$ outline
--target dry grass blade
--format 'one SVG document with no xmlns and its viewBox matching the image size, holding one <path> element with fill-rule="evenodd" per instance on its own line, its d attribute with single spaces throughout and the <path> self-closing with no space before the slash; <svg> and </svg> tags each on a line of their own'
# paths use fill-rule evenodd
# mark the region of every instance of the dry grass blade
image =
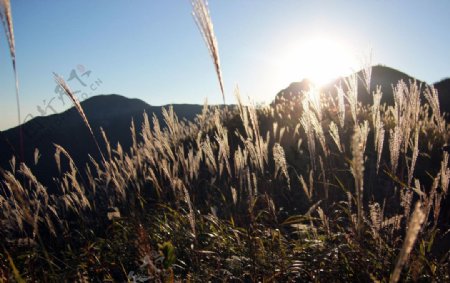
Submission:
<svg viewBox="0 0 450 283">
<path fill-rule="evenodd" d="M 41 156 L 41 155 L 38 148 L 35 148 L 34 155 L 34 165 L 37 165 L 39 160 Z"/>
<path fill-rule="evenodd" d="M 313 182 L 312 175 L 313 171 L 311 169 L 310 174 L 310 185 L 308 186 L 305 181 L 302 175 L 297 175 L 297 177 L 300 182 L 301 187 L 303 188 L 304 192 L 307 197 L 309 202 L 313 201 L 312 200 L 313 194 Z"/>
<path fill-rule="evenodd" d="M 353 136 L 351 145 L 352 153 L 353 158 L 351 164 L 351 172 L 354 178 L 355 184 L 356 197 L 357 211 L 357 227 L 358 235 L 360 235 L 363 222 L 363 216 L 364 212 L 363 203 L 364 176 L 364 158 L 365 146 L 369 129 L 367 121 L 362 125 L 355 126 L 355 131 Z"/>
<path fill-rule="evenodd" d="M 369 93 L 370 94 L 371 87 L 372 67 L 373 55 L 373 51 L 374 50 L 370 49 L 368 54 L 363 58 L 362 63 L 363 68 L 362 71 L 362 80 L 368 94 Z"/>
<path fill-rule="evenodd" d="M 56 83 L 64 90 L 64 91 L 67 95 L 72 101 L 76 109 L 79 113 L 81 116 L 91 135 L 101 155 L 103 161 L 106 163 L 106 161 L 101 150 L 99 145 L 86 116 L 78 99 L 73 93 L 72 91 L 67 84 L 64 79 L 57 74 L 53 72 Z"/>
<path fill-rule="evenodd" d="M 273 149 L 273 156 L 275 164 L 275 178 L 276 178 L 280 171 L 285 177 L 287 181 L 289 189 L 290 187 L 290 180 L 287 168 L 287 165 L 285 156 L 285 152 L 283 148 L 279 143 L 275 143 Z"/>
<path fill-rule="evenodd" d="M 10 53 L 13 61 L 13 65 L 15 68 L 15 44 L 13 27 L 12 20 L 12 16 L 10 2 L 9 0 L 1 0 L 0 2 L 0 6 L 1 10 L 0 15 L 8 40 L 10 49 Z"/>
<path fill-rule="evenodd" d="M 213 24 L 209 13 L 207 1 L 205 0 L 194 0 L 190 3 L 192 3 L 193 12 L 192 13 L 196 23 L 209 50 L 216 72 L 219 82 L 224 104 L 225 104 L 225 98 L 224 87 L 221 69 L 219 54 L 218 45 L 217 40 L 214 33 Z"/>
<path fill-rule="evenodd" d="M 332 121 L 329 126 L 329 131 L 330 135 L 335 143 L 339 151 L 340 152 L 342 153 L 343 152 L 342 147 L 340 141 L 339 133 L 337 125 Z"/>
<path fill-rule="evenodd" d="M 18 105 L 19 106 L 18 82 L 18 78 L 16 68 L 15 42 L 14 36 L 14 32 L 12 18 L 11 8 L 9 0 L 0 0 L 0 16 L 8 40 L 11 58 L 13 66 L 15 76 L 16 84 L 16 97 Z M 18 108 L 19 122 L 20 124 L 20 108 Z"/>
<path fill-rule="evenodd" d="M 19 271 L 16 266 L 12 258 L 8 252 L 6 252 L 7 257 L 11 268 L 13 272 L 14 278 L 17 282 L 22 283 L 26 282 L 21 276 Z"/>
<path fill-rule="evenodd" d="M 392 283 L 398 282 L 400 278 L 401 271 L 411 251 L 418 234 L 425 219 L 425 214 L 422 209 L 419 201 L 415 207 L 413 215 L 409 223 L 407 232 L 403 243 L 402 250 L 401 250 L 394 270 L 392 274 L 389 282 Z"/>
</svg>

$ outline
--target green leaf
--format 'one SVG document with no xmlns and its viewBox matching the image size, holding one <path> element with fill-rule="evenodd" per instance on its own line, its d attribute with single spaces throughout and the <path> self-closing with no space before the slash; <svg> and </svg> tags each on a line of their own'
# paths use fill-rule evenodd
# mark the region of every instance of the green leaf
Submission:
<svg viewBox="0 0 450 283">
<path fill-rule="evenodd" d="M 6 252 L 8 259 L 9 262 L 13 272 L 15 280 L 19 283 L 23 283 L 27 282 L 21 277 L 19 270 L 16 267 L 13 260 L 8 252 Z"/>
<path fill-rule="evenodd" d="M 175 249 L 173 245 L 170 241 L 168 241 L 162 244 L 160 244 L 158 245 L 160 252 L 164 257 L 163 264 L 164 268 L 167 269 L 171 267 L 176 261 Z"/>
</svg>

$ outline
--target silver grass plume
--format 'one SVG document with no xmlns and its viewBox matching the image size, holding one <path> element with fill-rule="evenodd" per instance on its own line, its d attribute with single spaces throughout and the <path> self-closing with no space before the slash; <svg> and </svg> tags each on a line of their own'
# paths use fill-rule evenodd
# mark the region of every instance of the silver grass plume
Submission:
<svg viewBox="0 0 450 283">
<path fill-rule="evenodd" d="M 10 1 L 8 0 L 0 0 L 0 18 L 2 21 L 3 26 L 8 40 L 10 50 L 10 54 L 14 70 L 15 74 L 16 72 L 16 66 L 15 45 L 14 32 L 12 19 L 12 15 Z M 17 81 L 17 74 L 16 76 L 16 83 Z"/>
<path fill-rule="evenodd" d="M 408 185 L 410 185 L 412 181 L 413 177 L 414 170 L 419 153 L 419 147 L 418 149 L 419 141 L 419 129 L 416 129 L 415 131 L 413 143 L 413 150 L 411 159 L 411 163 L 409 167 L 408 168 Z"/>
<path fill-rule="evenodd" d="M 315 161 L 315 148 L 316 148 L 315 144 L 315 140 L 313 126 L 311 121 L 311 117 L 315 114 L 310 110 L 309 105 L 304 99 L 302 102 L 303 109 L 303 113 L 300 119 L 300 123 L 304 130 L 307 137 L 308 150 L 309 152 L 311 165 L 314 169 L 316 168 Z"/>
<path fill-rule="evenodd" d="M 178 183 L 178 185 L 182 190 L 182 191 L 184 198 L 185 203 L 188 205 L 189 213 L 188 217 L 189 221 L 194 237 L 195 239 L 197 232 L 196 234 L 196 230 L 195 223 L 196 223 L 195 218 L 195 210 L 194 210 L 192 201 L 191 201 L 189 193 L 185 186 L 180 179 L 177 179 Z"/>
<path fill-rule="evenodd" d="M 319 162 L 321 173 L 322 180 L 323 184 L 323 189 L 325 193 L 325 199 L 328 199 L 329 195 L 329 181 L 328 181 L 322 156 L 319 155 Z"/>
<path fill-rule="evenodd" d="M 341 83 L 339 86 L 334 86 L 336 87 L 338 104 L 338 112 L 339 120 L 341 128 L 344 128 L 345 124 L 345 102 L 344 100 L 345 94 L 342 88 L 342 87 Z"/>
<path fill-rule="evenodd" d="M 235 206 L 237 204 L 238 196 L 237 191 L 232 185 L 230 188 L 233 202 Z"/>
<path fill-rule="evenodd" d="M 285 153 L 283 148 L 279 143 L 275 143 L 273 149 L 273 156 L 275 164 L 275 177 L 277 177 L 279 171 L 280 173 L 280 170 L 285 177 L 288 183 L 288 187 L 290 188 L 290 180 L 287 168 L 287 165 L 285 157 Z"/>
<path fill-rule="evenodd" d="M 365 56 L 362 61 L 363 68 L 362 70 L 363 80 L 362 80 L 367 91 L 370 95 L 371 86 L 372 68 L 373 55 L 373 51 L 374 50 L 370 49 L 368 54 L 366 58 Z"/>
<path fill-rule="evenodd" d="M 413 191 L 405 188 L 406 189 L 401 190 L 400 193 L 400 204 L 404 211 L 403 215 L 406 221 L 408 221 L 410 216 L 411 208 L 413 197 Z"/>
<path fill-rule="evenodd" d="M 371 229 L 374 235 L 378 236 L 379 238 L 379 232 L 382 226 L 382 222 L 383 218 L 382 211 L 380 205 L 377 202 L 369 204 L 369 214 L 371 222 Z"/>
<path fill-rule="evenodd" d="M 385 133 L 384 124 L 381 120 L 381 116 L 380 105 L 382 96 L 381 87 L 377 85 L 376 90 L 373 94 L 373 100 L 374 102 L 372 108 L 372 119 L 374 130 L 374 141 L 375 149 L 377 152 L 377 166 L 376 171 L 378 174 L 381 159 L 384 142 Z"/>
<path fill-rule="evenodd" d="M 351 149 L 353 158 L 351 164 L 351 172 L 354 178 L 355 182 L 356 199 L 357 209 L 357 230 L 359 235 L 361 230 L 363 222 L 363 197 L 364 175 L 364 157 L 365 145 L 367 138 L 368 133 L 367 120 L 363 126 L 356 125 L 354 134 L 352 138 Z"/>
<path fill-rule="evenodd" d="M 16 103 L 18 119 L 20 140 L 21 154 L 22 160 L 24 157 L 23 135 L 21 123 L 20 99 L 19 90 L 19 83 L 18 74 L 16 66 L 16 57 L 15 44 L 14 31 L 12 17 L 11 5 L 9 0 L 0 0 L 0 18 L 2 22 L 6 36 L 8 40 L 10 55 L 12 62 L 15 80 Z"/>
<path fill-rule="evenodd" d="M 213 24 L 209 12 L 208 8 L 208 4 L 206 0 L 193 0 L 191 2 L 193 10 L 192 14 L 199 30 L 207 46 L 214 65 L 219 82 L 224 104 L 225 104 L 225 97 L 223 80 L 222 76 L 220 60 L 217 40 L 214 33 Z"/>
<path fill-rule="evenodd" d="M 383 125 L 381 125 L 379 129 L 378 137 L 377 142 L 377 167 L 376 171 L 378 174 L 381 159 L 382 155 L 383 148 L 385 135 L 385 131 L 383 127 Z"/>
<path fill-rule="evenodd" d="M 319 217 L 322 223 L 322 225 L 328 235 L 330 234 L 330 229 L 329 220 L 327 216 L 325 214 L 322 208 L 320 206 L 315 210 L 317 210 Z"/>
<path fill-rule="evenodd" d="M 329 153 L 326 143 L 325 137 L 321 122 L 318 120 L 321 119 L 312 112 L 310 112 L 311 116 L 310 117 L 310 121 L 312 126 L 314 130 L 315 135 L 319 141 L 320 144 L 326 157 L 328 157 Z"/>
<path fill-rule="evenodd" d="M 215 174 L 217 173 L 217 165 L 216 160 L 211 143 L 209 137 L 210 136 L 207 136 L 205 141 L 202 143 L 202 147 L 201 147 L 204 154 L 207 165 L 209 169 L 210 173 Z"/>
<path fill-rule="evenodd" d="M 348 89 L 347 93 L 345 96 L 349 103 L 349 105 L 354 123 L 357 124 L 357 112 L 358 98 L 357 100 L 358 92 L 358 79 L 356 74 L 353 74 L 344 80 Z"/>
<path fill-rule="evenodd" d="M 106 162 L 97 140 L 93 132 L 88 120 L 78 99 L 73 93 L 72 91 L 67 84 L 64 79 L 54 72 L 54 78 L 57 84 L 63 89 L 66 94 L 72 101 L 76 109 L 82 118 L 92 137 L 98 149 L 105 164 Z"/>
<path fill-rule="evenodd" d="M 404 133 L 405 130 L 402 126 L 402 111 L 405 107 L 406 102 L 405 98 L 404 91 L 407 88 L 404 82 L 402 80 L 397 83 L 397 86 L 393 88 L 394 94 L 394 107 L 392 111 L 393 116 L 395 125 L 394 128 L 389 131 L 389 144 L 391 167 L 392 173 L 396 172 L 398 165 L 401 147 L 403 143 Z"/>
<path fill-rule="evenodd" d="M 450 168 L 448 168 L 449 158 L 449 153 L 445 152 L 444 152 L 443 156 L 443 160 L 441 162 L 440 174 L 441 180 L 441 187 L 444 193 L 447 194 L 449 185 L 450 177 Z"/>
<path fill-rule="evenodd" d="M 441 115 L 440 107 L 439 105 L 438 92 L 434 87 L 430 87 L 426 89 L 424 94 L 426 99 L 431 107 L 432 111 L 433 117 L 437 125 L 440 132 L 441 133 L 445 133 L 446 126 L 446 122 L 444 118 Z"/>
<path fill-rule="evenodd" d="M 236 87 L 234 94 L 236 98 L 240 116 L 243 123 L 244 129 L 247 135 L 247 138 L 252 139 L 253 139 L 253 133 L 251 130 L 249 123 L 250 123 L 249 120 L 247 106 L 245 105 L 244 104 L 241 98 L 240 93 L 239 87 Z"/>
<path fill-rule="evenodd" d="M 412 135 L 413 130 L 419 130 L 417 125 L 419 124 L 420 102 L 420 90 L 422 87 L 421 83 L 420 85 L 415 81 L 410 83 L 409 88 L 405 87 L 405 91 L 404 92 L 407 100 L 404 108 L 402 112 L 403 116 L 401 120 L 402 122 L 402 126 L 405 130 L 404 139 L 404 146 L 403 150 L 405 153 L 408 151 L 410 138 Z"/>
<path fill-rule="evenodd" d="M 402 137 L 403 131 L 400 125 L 396 125 L 393 131 L 392 128 L 389 133 L 390 133 L 389 143 L 390 157 L 392 173 L 395 173 L 397 169 L 398 165 L 399 158 L 401 145 L 402 143 Z"/>
<path fill-rule="evenodd" d="M 305 98 L 309 103 L 312 108 L 316 114 L 319 121 L 323 120 L 322 119 L 322 111 L 321 94 L 322 94 L 319 88 L 311 84 L 310 83 L 308 91 L 304 92 L 303 93 Z"/>
<path fill-rule="evenodd" d="M 342 148 L 340 141 L 339 133 L 337 125 L 332 121 L 329 126 L 329 129 L 330 135 L 335 143 L 339 151 L 339 152 L 343 153 Z"/>
<path fill-rule="evenodd" d="M 312 201 L 313 193 L 313 189 L 314 189 L 313 185 L 312 170 L 310 170 L 310 185 L 308 186 L 305 181 L 302 175 L 298 176 L 297 174 L 297 177 L 299 180 L 302 188 L 305 193 L 305 194 L 310 202 Z"/>
<path fill-rule="evenodd" d="M 231 167 L 229 162 L 230 156 L 230 147 L 228 143 L 228 132 L 226 128 L 222 125 L 220 113 L 218 109 L 217 108 L 214 114 L 214 121 L 216 128 L 215 138 L 219 147 L 218 157 L 219 159 L 219 169 L 220 175 L 222 174 L 224 163 L 226 168 L 229 175 L 231 176 Z"/>
<path fill-rule="evenodd" d="M 39 160 L 41 156 L 41 155 L 38 148 L 35 148 L 34 153 L 34 165 L 37 165 Z"/>
<path fill-rule="evenodd" d="M 381 86 L 377 86 L 375 92 L 373 92 L 373 96 L 372 115 L 372 121 L 374 125 L 378 124 L 378 120 L 379 122 L 381 118 L 380 107 L 381 103 L 381 99 L 383 94 L 381 90 Z"/>
<path fill-rule="evenodd" d="M 395 268 L 391 275 L 389 283 L 396 283 L 400 278 L 401 271 L 408 258 L 410 253 L 417 238 L 417 236 L 425 219 L 425 214 L 421 207 L 421 203 L 417 201 L 413 214 L 409 223 L 408 227 L 401 251 L 400 252 Z"/>
<path fill-rule="evenodd" d="M 361 137 L 362 147 L 362 151 L 365 152 L 366 147 L 367 143 L 367 139 L 369 131 L 370 131 L 369 124 L 367 120 L 363 120 L 365 121 L 363 123 L 359 125 L 359 131 L 361 134 L 360 139 Z"/>
<path fill-rule="evenodd" d="M 73 170 L 75 169 L 78 170 L 76 167 L 75 163 L 69 153 L 61 146 L 57 144 L 54 144 L 56 151 L 54 155 L 56 163 L 57 163 L 58 170 L 61 174 L 61 167 L 60 154 L 62 153 L 69 161 L 70 169 Z"/>
</svg>

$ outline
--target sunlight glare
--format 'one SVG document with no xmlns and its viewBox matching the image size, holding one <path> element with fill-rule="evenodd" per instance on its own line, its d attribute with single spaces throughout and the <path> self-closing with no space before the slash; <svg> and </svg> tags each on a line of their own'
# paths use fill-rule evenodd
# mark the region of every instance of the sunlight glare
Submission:
<svg viewBox="0 0 450 283">
<path fill-rule="evenodd" d="M 340 76 L 344 76 L 356 71 L 359 65 L 351 49 L 344 43 L 331 37 L 323 36 L 316 37 L 294 43 L 288 47 L 281 61 L 280 70 L 285 79 L 292 81 L 298 81 L 306 78 L 319 87 L 327 83 Z"/>
</svg>

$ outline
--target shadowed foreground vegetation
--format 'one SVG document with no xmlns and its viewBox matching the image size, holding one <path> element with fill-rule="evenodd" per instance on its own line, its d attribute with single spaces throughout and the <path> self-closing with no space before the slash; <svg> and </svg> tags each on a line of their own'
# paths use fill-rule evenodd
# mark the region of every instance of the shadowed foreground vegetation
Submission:
<svg viewBox="0 0 450 283">
<path fill-rule="evenodd" d="M 85 165 L 75 163 L 65 148 L 55 145 L 55 160 L 58 170 L 53 194 L 37 180 L 27 165 L 11 159 L 10 168 L 1 169 L 0 219 L 1 223 L 0 280 L 35 281 L 153 281 L 170 282 L 185 279 L 195 282 L 216 281 L 252 282 L 345 281 L 444 281 L 449 281 L 448 212 L 449 153 L 442 150 L 449 138 L 449 127 L 440 111 L 436 93 L 432 87 L 421 88 L 415 83 L 399 82 L 394 89 L 394 106 L 380 105 L 381 89 L 357 89 L 357 76 L 346 78 L 346 88 L 338 87 L 335 95 L 322 94 L 313 88 L 288 100 L 280 100 L 270 106 L 256 107 L 242 103 L 237 92 L 238 106 L 221 109 L 205 105 L 202 113 L 192 122 L 180 122 L 171 108 L 163 110 L 163 123 L 144 114 L 144 124 L 130 127 L 133 144 L 128 150 L 108 143 L 107 132 L 98 143 L 104 158 Z M 357 104 L 357 94 L 364 91 L 373 93 L 374 105 Z"/>
</svg>

